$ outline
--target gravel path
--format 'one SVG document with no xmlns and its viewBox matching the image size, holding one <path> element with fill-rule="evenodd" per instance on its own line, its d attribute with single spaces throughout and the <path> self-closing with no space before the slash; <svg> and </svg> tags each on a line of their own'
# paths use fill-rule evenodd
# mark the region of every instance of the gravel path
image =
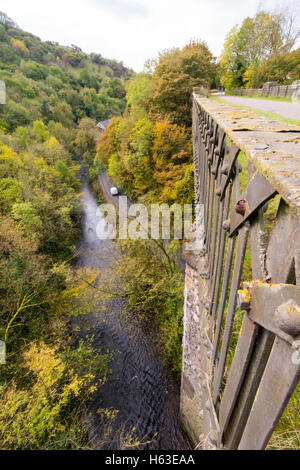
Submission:
<svg viewBox="0 0 300 470">
<path fill-rule="evenodd" d="M 234 96 L 221 96 L 222 100 L 225 100 L 234 104 L 245 106 L 258 109 L 269 112 L 275 113 L 288 118 L 295 119 L 300 121 L 300 104 L 293 103 L 268 100 L 250 98 Z"/>
</svg>

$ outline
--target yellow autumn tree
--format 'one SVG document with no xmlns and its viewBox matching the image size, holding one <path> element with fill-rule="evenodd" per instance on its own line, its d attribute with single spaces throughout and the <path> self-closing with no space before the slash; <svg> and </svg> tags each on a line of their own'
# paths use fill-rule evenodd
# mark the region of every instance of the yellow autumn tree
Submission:
<svg viewBox="0 0 300 470">
<path fill-rule="evenodd" d="M 12 46 L 16 53 L 21 55 L 24 57 L 28 57 L 30 54 L 30 52 L 23 41 L 18 39 L 12 38 L 10 38 L 10 41 Z"/>
</svg>

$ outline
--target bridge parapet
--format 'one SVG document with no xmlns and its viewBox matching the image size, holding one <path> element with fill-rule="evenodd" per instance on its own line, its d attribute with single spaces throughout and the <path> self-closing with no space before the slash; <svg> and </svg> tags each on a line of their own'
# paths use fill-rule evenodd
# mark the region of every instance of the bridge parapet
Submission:
<svg viewBox="0 0 300 470">
<path fill-rule="evenodd" d="M 202 448 L 261 449 L 266 447 L 277 423 L 298 383 L 300 371 L 300 186 L 300 128 L 261 117 L 248 110 L 241 110 L 209 100 L 194 92 L 193 97 L 193 136 L 196 203 L 204 205 L 204 248 L 186 267 L 186 277 L 181 408 L 183 421 L 194 442 Z"/>
</svg>

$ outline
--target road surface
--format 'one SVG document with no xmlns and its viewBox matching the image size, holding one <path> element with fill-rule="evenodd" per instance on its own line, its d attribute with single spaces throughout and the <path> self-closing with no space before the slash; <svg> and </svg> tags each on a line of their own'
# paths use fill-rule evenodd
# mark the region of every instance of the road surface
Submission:
<svg viewBox="0 0 300 470">
<path fill-rule="evenodd" d="M 115 196 L 111 195 L 110 190 L 111 187 L 116 185 L 110 181 L 105 171 L 104 171 L 99 174 L 98 179 L 104 198 L 106 202 L 111 203 L 117 206 L 118 206 L 119 202 L 119 196 L 126 196 L 123 191 L 118 188 L 119 189 L 119 193 L 120 194 Z M 129 206 L 133 203 L 132 202 L 127 195 L 128 206 Z"/>
<path fill-rule="evenodd" d="M 300 121 L 300 104 L 293 103 L 281 101 L 276 101 L 251 98 L 234 96 L 222 96 L 222 100 L 225 100 L 234 104 L 259 109 L 261 110 L 278 114 L 282 116 Z"/>
</svg>

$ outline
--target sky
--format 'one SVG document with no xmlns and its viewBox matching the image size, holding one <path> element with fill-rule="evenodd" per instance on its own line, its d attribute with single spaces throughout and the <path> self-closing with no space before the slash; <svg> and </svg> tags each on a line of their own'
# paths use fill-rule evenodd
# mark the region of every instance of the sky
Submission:
<svg viewBox="0 0 300 470">
<path fill-rule="evenodd" d="M 13 19 L 21 28 L 38 36 L 43 40 L 56 41 L 63 45 L 76 44 L 86 53 L 95 52 L 106 58 L 122 61 L 137 72 L 142 71 L 145 62 L 149 59 L 155 59 L 161 51 L 174 47 L 182 47 L 192 39 L 205 40 L 213 54 L 217 57 L 221 54 L 226 35 L 235 24 L 241 24 L 244 18 L 255 14 L 259 6 L 272 10 L 280 5 L 284 8 L 291 4 L 295 6 L 295 0 L 255 0 L 53 0 L 49 1 L 37 0 L 0 0 L 0 9 Z"/>
</svg>

